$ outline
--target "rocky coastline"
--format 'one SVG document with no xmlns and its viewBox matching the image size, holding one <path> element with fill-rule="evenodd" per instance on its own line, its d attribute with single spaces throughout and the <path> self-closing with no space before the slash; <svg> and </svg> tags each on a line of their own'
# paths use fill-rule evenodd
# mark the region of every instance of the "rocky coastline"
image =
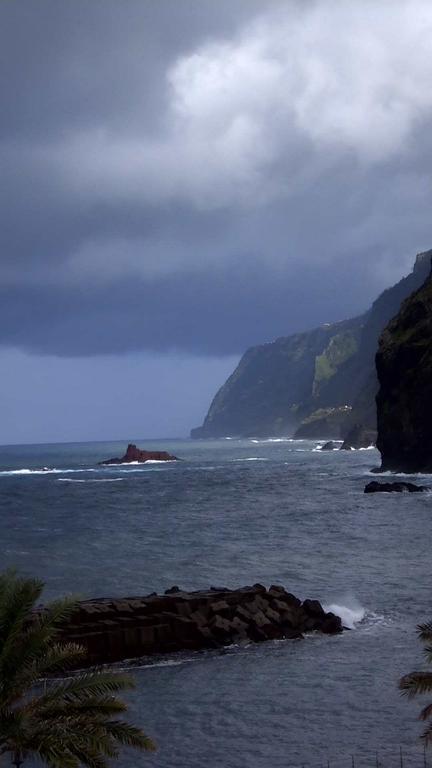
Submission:
<svg viewBox="0 0 432 768">
<path fill-rule="evenodd" d="M 278 639 L 301 639 L 305 633 L 316 631 L 331 635 L 344 631 L 340 617 L 326 611 L 317 600 L 300 600 L 281 586 L 272 585 L 269 589 L 259 584 L 232 590 L 213 587 L 206 591 L 185 592 L 175 586 L 162 595 L 154 593 L 143 597 L 106 598 L 86 600 L 78 603 L 77 608 L 61 628 L 61 642 L 77 642 L 86 649 L 88 666 L 121 661 L 142 656 L 209 649 L 235 644 L 245 644 Z"/>
</svg>

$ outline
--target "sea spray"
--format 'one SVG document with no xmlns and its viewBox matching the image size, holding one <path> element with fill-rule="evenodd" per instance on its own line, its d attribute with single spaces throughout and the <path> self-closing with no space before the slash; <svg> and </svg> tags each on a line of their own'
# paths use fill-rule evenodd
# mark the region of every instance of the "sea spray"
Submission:
<svg viewBox="0 0 432 768">
<path fill-rule="evenodd" d="M 356 625 L 360 623 L 364 618 L 366 614 L 366 609 L 361 606 L 359 602 L 354 599 L 345 600 L 344 603 L 334 603 L 323 606 L 325 611 L 333 613 L 341 618 L 343 626 L 349 629 L 355 629 Z"/>
</svg>

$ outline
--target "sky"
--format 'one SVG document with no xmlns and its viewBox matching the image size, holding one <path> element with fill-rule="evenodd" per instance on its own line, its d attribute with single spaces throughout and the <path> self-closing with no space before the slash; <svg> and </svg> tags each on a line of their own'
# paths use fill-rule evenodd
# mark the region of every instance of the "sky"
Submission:
<svg viewBox="0 0 432 768">
<path fill-rule="evenodd" d="M 426 0 L 186 0 L 0 0 L 0 241 L 0 444 L 13 443 L 182 436 L 201 423 L 210 401 L 248 346 L 362 313 L 382 289 L 410 271 L 416 253 L 431 248 L 432 171 L 432 4 Z"/>
</svg>

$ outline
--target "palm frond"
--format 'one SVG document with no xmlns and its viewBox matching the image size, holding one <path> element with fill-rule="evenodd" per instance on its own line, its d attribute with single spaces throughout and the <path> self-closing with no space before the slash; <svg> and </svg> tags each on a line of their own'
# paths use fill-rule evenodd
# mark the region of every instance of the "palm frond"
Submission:
<svg viewBox="0 0 432 768">
<path fill-rule="evenodd" d="M 427 693 L 432 691 L 432 672 L 419 672 L 413 672 L 405 676 L 400 680 L 399 685 L 402 695 L 406 695 L 408 698 L 412 698 L 417 695 Z"/>
<path fill-rule="evenodd" d="M 98 671 L 100 672 L 90 672 L 75 676 L 64 681 L 51 686 L 47 692 L 40 696 L 34 698 L 31 704 L 35 707 L 42 708 L 56 702 L 61 702 L 66 704 L 79 702 L 93 697 L 104 696 L 108 694 L 114 694 L 134 687 L 135 683 L 131 677 L 125 675 L 112 672 Z"/>
<path fill-rule="evenodd" d="M 134 686 L 133 678 L 108 671 L 95 670 L 58 681 L 51 681 L 48 676 L 65 670 L 83 658 L 86 650 L 72 643 L 62 643 L 59 633 L 62 625 L 76 608 L 76 601 L 72 599 L 60 600 L 35 613 L 34 608 L 42 593 L 43 583 L 35 579 L 19 578 L 11 571 L 0 575 L 0 756 L 7 752 L 33 756 L 50 768 L 108 768 L 108 761 L 118 756 L 120 745 L 142 750 L 154 750 L 154 744 L 140 729 L 116 718 L 127 710 L 127 705 L 115 695 Z"/>
<path fill-rule="evenodd" d="M 26 690 L 35 685 L 46 676 L 63 672 L 75 666 L 85 659 L 86 653 L 85 649 L 73 643 L 67 643 L 63 645 L 56 643 L 45 648 L 45 644 L 35 651 L 27 647 L 20 653 L 19 651 L 8 659 L 8 666 L 3 668 L 0 684 L 0 705 L 4 706 L 13 704 Z"/>
<path fill-rule="evenodd" d="M 122 701 L 112 696 L 95 697 L 75 702 L 71 702 L 55 701 L 50 704 L 36 706 L 32 703 L 29 708 L 39 718 L 43 717 L 47 719 L 67 717 L 79 717 L 83 715 L 91 714 L 93 718 L 101 718 L 105 719 L 107 715 L 109 716 L 124 713 L 127 709 L 127 705 Z"/>
<path fill-rule="evenodd" d="M 14 666 L 33 665 L 38 658 L 43 659 L 49 644 L 54 642 L 60 630 L 60 626 L 71 614 L 76 608 L 77 600 L 70 598 L 54 602 L 49 608 L 38 614 L 27 611 L 21 626 L 17 628 L 18 632 L 18 638 L 11 638 L 0 652 L 0 664 L 2 669 Z"/>
<path fill-rule="evenodd" d="M 432 743 L 432 724 L 429 724 L 425 729 L 421 735 L 421 738 L 427 747 L 428 746 Z"/>
<path fill-rule="evenodd" d="M 122 721 L 111 721 L 106 723 L 106 731 L 124 746 L 134 747 L 146 751 L 155 751 L 156 747 L 152 739 L 144 734 L 141 729 Z"/>
<path fill-rule="evenodd" d="M 0 586 L 0 659 L 4 656 L 15 643 L 20 641 L 25 623 L 29 618 L 32 609 L 41 596 L 43 589 L 43 582 L 37 579 L 22 579 L 8 575 L 2 579 Z"/>
<path fill-rule="evenodd" d="M 424 707 L 421 711 L 419 717 L 419 719 L 425 721 L 431 717 L 432 715 L 432 704 L 429 704 Z"/>
<path fill-rule="evenodd" d="M 420 640 L 424 642 L 428 642 L 432 641 L 432 621 L 426 623 L 418 625 L 417 629 Z"/>
</svg>

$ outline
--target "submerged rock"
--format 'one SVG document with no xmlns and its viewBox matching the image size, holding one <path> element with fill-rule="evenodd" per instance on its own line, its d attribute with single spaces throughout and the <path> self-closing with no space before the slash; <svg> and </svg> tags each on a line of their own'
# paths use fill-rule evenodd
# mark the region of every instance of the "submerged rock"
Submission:
<svg viewBox="0 0 432 768">
<path fill-rule="evenodd" d="M 101 465 L 112 465 L 136 462 L 143 463 L 150 461 L 169 461 L 178 460 L 176 457 L 164 451 L 150 451 L 138 449 L 136 445 L 132 444 L 129 444 L 126 453 L 121 458 L 112 458 L 98 463 Z"/>
<path fill-rule="evenodd" d="M 279 585 L 272 585 L 268 590 L 260 584 L 232 590 L 227 589 L 190 592 L 179 591 L 178 587 L 171 588 L 163 595 L 152 594 L 140 597 L 89 600 L 78 603 L 76 610 L 63 624 L 60 638 L 62 642 L 77 642 L 87 648 L 89 665 L 109 663 L 146 655 L 169 653 L 185 650 L 195 650 L 278 639 L 300 639 L 305 632 L 318 631 L 328 634 L 336 634 L 343 631 L 341 619 L 332 613 L 327 613 L 317 600 L 300 600 Z"/>
<path fill-rule="evenodd" d="M 407 492 L 411 493 L 422 492 L 429 490 L 426 486 L 422 486 L 407 482 L 390 482 L 392 483 L 384 482 L 372 481 L 365 486 L 364 493 L 391 492 Z"/>
</svg>

